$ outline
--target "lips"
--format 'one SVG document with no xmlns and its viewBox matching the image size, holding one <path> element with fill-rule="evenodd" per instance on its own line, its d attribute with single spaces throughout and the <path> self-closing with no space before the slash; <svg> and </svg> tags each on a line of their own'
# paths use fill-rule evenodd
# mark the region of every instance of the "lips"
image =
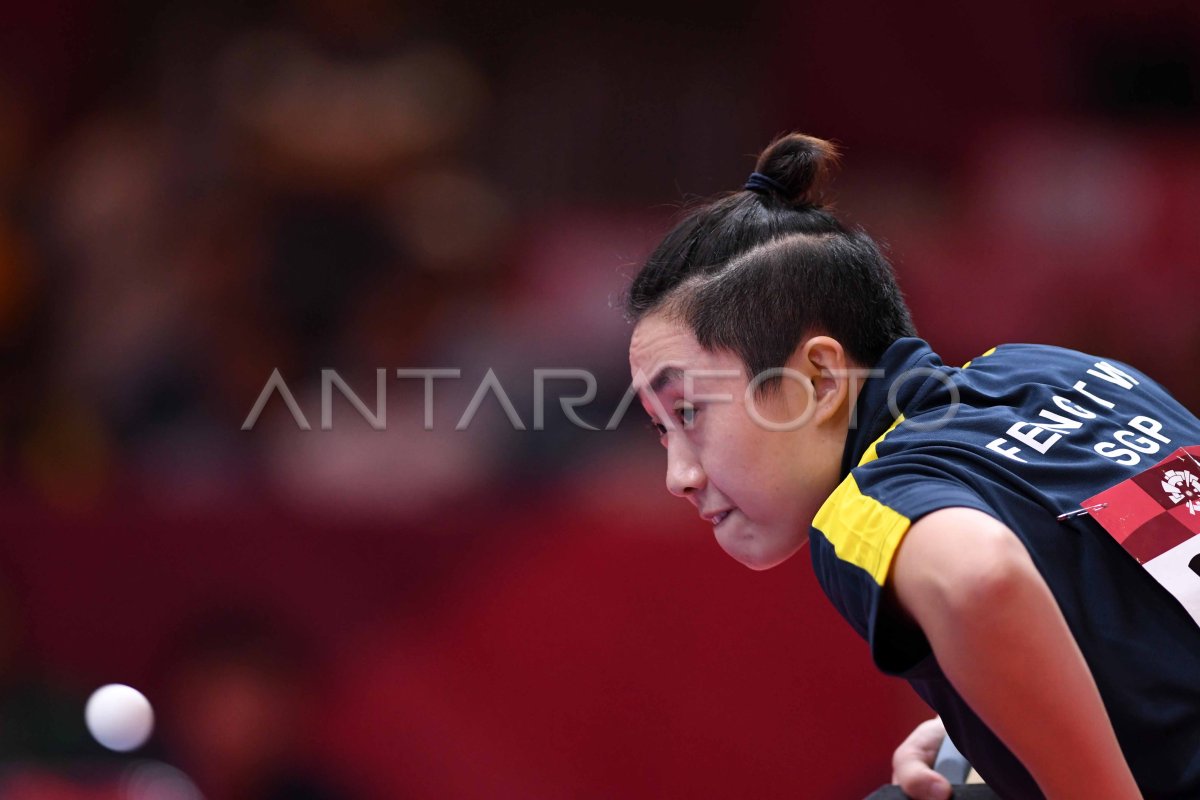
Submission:
<svg viewBox="0 0 1200 800">
<path fill-rule="evenodd" d="M 718 526 L 732 513 L 733 509 L 726 509 L 721 511 L 706 513 L 701 515 L 705 520 L 711 522 L 714 526 Z"/>
</svg>

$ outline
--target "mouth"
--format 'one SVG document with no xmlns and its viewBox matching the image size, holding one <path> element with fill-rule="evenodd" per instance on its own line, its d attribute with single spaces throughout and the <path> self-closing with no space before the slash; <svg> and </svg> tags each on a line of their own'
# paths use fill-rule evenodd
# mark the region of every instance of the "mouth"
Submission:
<svg viewBox="0 0 1200 800">
<path fill-rule="evenodd" d="M 710 515 L 704 515 L 704 518 L 712 523 L 714 527 L 718 527 L 733 511 L 735 509 L 725 509 L 727 510 L 720 511 Z"/>
</svg>

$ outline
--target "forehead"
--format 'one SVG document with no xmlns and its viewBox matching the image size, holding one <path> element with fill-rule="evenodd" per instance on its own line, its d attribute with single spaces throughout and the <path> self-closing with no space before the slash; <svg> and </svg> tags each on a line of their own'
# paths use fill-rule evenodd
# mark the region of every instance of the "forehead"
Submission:
<svg viewBox="0 0 1200 800">
<path fill-rule="evenodd" d="M 683 324 L 659 314 L 651 314 L 641 319 L 635 327 L 631 338 L 629 355 L 631 368 L 635 371 L 639 369 L 648 374 L 661 365 L 671 363 L 682 367 L 691 366 L 704 362 L 709 354 L 702 348 L 692 332 Z"/>
</svg>

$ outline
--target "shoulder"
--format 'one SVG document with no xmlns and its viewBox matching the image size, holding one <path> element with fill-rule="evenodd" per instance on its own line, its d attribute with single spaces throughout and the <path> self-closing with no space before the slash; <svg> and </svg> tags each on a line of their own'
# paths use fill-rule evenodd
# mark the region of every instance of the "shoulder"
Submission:
<svg viewBox="0 0 1200 800">
<path fill-rule="evenodd" d="M 1076 379 L 1087 379 L 1089 373 L 1092 378 L 1115 383 L 1125 383 L 1131 376 L 1137 382 L 1154 382 L 1149 377 L 1135 367 L 1120 360 L 1054 345 L 1027 343 L 1007 343 L 994 347 L 963 365 L 959 372 L 963 379 L 969 381 L 973 378 L 983 379 L 989 376 L 1011 377 L 1020 376 L 1024 382 L 1038 382 L 1044 380 L 1057 383 L 1066 375 Z"/>
<path fill-rule="evenodd" d="M 1032 568 L 1028 553 L 1016 534 L 998 519 L 977 509 L 962 507 L 948 507 L 929 514 L 912 525 L 894 558 L 891 572 L 888 577 L 902 606 L 908 609 L 936 604 L 953 607 L 966 607 L 995 600 L 1012 580 L 1025 577 L 1027 567 Z"/>
<path fill-rule="evenodd" d="M 881 458 L 853 469 L 823 504 L 813 522 L 813 527 L 830 547 L 837 560 L 865 571 L 879 586 L 884 583 L 897 549 L 913 524 L 940 510 L 949 508 L 972 509 L 984 514 L 993 514 L 991 508 L 977 493 L 950 471 L 902 458 Z"/>
</svg>

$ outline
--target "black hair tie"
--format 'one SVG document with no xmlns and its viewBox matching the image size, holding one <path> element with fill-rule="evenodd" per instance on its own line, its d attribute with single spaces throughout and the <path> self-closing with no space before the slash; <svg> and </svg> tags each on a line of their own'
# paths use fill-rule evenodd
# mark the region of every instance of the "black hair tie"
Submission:
<svg viewBox="0 0 1200 800">
<path fill-rule="evenodd" d="M 788 193 L 786 188 L 782 184 L 766 175 L 756 171 L 751 173 L 744 186 L 745 190 L 761 193 L 774 193 L 782 197 L 786 197 Z"/>
</svg>

